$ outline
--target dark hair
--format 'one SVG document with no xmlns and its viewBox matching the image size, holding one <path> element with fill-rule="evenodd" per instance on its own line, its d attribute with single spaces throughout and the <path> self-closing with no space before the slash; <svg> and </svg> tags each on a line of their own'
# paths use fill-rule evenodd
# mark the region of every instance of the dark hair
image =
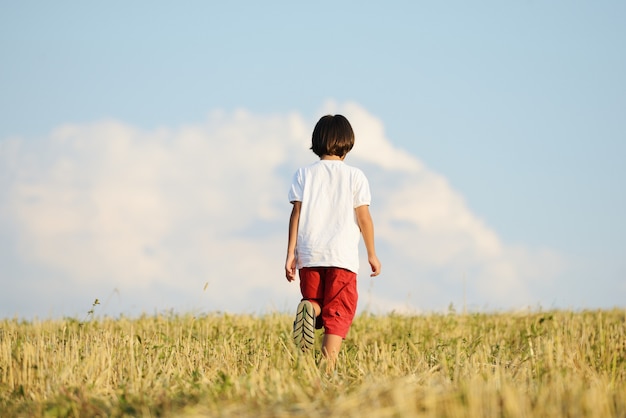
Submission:
<svg viewBox="0 0 626 418">
<path fill-rule="evenodd" d="M 311 150 L 320 157 L 324 155 L 331 155 L 343 157 L 353 148 L 355 138 L 353 130 L 348 120 L 343 115 L 328 115 L 324 116 L 317 122 L 312 135 L 312 143 Z"/>
</svg>

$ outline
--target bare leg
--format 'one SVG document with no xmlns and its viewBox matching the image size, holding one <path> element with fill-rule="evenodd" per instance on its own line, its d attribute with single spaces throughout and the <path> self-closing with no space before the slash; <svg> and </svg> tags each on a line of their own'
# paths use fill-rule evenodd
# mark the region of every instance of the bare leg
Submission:
<svg viewBox="0 0 626 418">
<path fill-rule="evenodd" d="M 316 317 L 318 317 L 321 313 L 321 308 L 319 304 L 315 301 L 313 300 L 309 300 L 309 302 L 313 305 Z"/>
<path fill-rule="evenodd" d="M 334 369 L 335 365 L 343 340 L 344 339 L 340 336 L 332 334 L 324 334 L 322 345 L 322 352 L 323 356 L 328 360 L 328 369 Z M 309 300 L 314 308 L 316 317 L 321 314 L 321 308 L 319 304 L 315 301 Z"/>
<path fill-rule="evenodd" d="M 322 354 L 327 358 L 328 362 L 329 369 L 334 369 L 335 365 L 343 340 L 344 339 L 340 336 L 332 334 L 324 334 L 322 345 Z"/>
</svg>

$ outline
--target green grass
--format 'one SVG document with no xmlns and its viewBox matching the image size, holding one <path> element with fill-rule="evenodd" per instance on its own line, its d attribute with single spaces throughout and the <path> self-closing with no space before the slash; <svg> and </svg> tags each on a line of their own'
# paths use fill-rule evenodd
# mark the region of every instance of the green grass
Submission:
<svg viewBox="0 0 626 418">
<path fill-rule="evenodd" d="M 544 312 L 402 316 L 398 315 L 375 316 L 366 314 L 357 317 L 340 354 L 336 370 L 328 372 L 318 349 L 306 356 L 297 352 L 291 339 L 291 314 L 269 314 L 261 316 L 213 314 L 199 316 L 170 314 L 129 319 L 88 318 L 84 323 L 73 319 L 25 322 L 16 320 L 0 321 L 0 416 L 24 416 L 255 416 L 360 417 L 364 416 L 479 417 L 626 417 L 626 311 L 622 310 L 577 312 L 559 311 Z"/>
</svg>

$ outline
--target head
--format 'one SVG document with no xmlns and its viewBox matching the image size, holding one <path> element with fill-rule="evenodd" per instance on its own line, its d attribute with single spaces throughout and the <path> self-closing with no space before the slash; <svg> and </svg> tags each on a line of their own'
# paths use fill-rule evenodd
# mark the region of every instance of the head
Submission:
<svg viewBox="0 0 626 418">
<path fill-rule="evenodd" d="M 321 158 L 323 155 L 343 157 L 353 148 L 355 138 L 353 130 L 348 120 L 343 115 L 328 115 L 324 116 L 317 122 L 312 135 L 312 143 L 311 150 Z"/>
</svg>

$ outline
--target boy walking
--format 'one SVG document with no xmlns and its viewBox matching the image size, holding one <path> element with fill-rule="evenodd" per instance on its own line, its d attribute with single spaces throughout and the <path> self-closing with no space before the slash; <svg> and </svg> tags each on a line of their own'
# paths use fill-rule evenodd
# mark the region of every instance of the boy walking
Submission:
<svg viewBox="0 0 626 418">
<path fill-rule="evenodd" d="M 295 280 L 297 268 L 299 272 L 302 301 L 298 304 L 293 334 L 294 340 L 301 350 L 306 351 L 313 347 L 315 328 L 324 327 L 322 354 L 334 365 L 342 343 L 349 330 L 355 315 L 358 298 L 356 276 L 359 267 L 358 244 L 362 234 L 373 276 L 377 276 L 381 270 L 381 264 L 376 254 L 374 242 L 374 228 L 369 209 L 371 198 L 368 181 L 362 171 L 344 163 L 344 159 L 354 145 L 354 133 L 348 120 L 342 115 L 326 115 L 319 120 L 313 131 L 311 149 L 321 160 L 296 171 L 288 196 L 293 206 L 290 218 L 287 255 L 285 266 L 286 278 L 290 282 Z"/>
</svg>

